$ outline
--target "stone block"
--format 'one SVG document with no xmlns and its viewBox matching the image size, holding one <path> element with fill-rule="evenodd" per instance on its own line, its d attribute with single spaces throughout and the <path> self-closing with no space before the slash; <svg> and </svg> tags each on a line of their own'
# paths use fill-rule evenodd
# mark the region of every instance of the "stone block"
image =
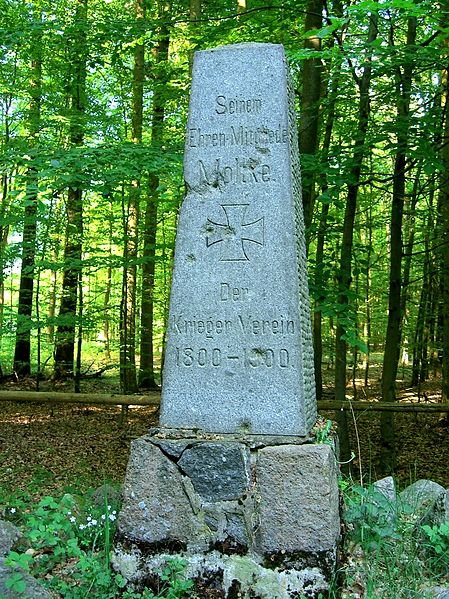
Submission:
<svg viewBox="0 0 449 599">
<path fill-rule="evenodd" d="M 339 503 L 336 462 L 331 448 L 326 445 L 286 445 L 277 447 L 267 447 L 259 452 L 257 463 L 257 491 L 260 502 L 259 506 L 260 522 L 259 534 L 260 550 L 266 555 L 313 553 L 335 551 L 340 534 Z"/>
<path fill-rule="evenodd" d="M 250 454 L 243 444 L 230 442 L 231 443 L 206 443 L 198 444 L 184 451 L 177 465 L 190 479 L 196 492 L 207 501 L 222 501 L 239 499 L 248 487 L 250 474 L 249 468 Z"/>
<path fill-rule="evenodd" d="M 132 540 L 149 544 L 162 544 L 166 546 L 173 544 L 180 547 L 186 546 L 192 536 L 198 521 L 186 490 L 186 481 L 174 462 L 167 457 L 147 436 L 133 441 L 123 489 L 123 506 L 118 519 L 118 532 Z"/>
</svg>

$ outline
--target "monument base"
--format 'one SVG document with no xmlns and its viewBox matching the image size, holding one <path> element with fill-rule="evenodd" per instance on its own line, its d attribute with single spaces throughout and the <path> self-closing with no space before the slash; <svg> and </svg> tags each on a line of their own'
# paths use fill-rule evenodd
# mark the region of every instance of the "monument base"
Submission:
<svg viewBox="0 0 449 599">
<path fill-rule="evenodd" d="M 325 596 L 335 572 L 340 526 L 336 460 L 331 446 L 314 444 L 311 437 L 284 437 L 199 434 L 189 430 L 155 429 L 133 442 L 124 485 L 124 501 L 119 517 L 115 546 L 112 560 L 114 568 L 138 589 L 149 583 L 156 583 L 168 561 L 180 558 L 186 565 L 186 576 L 195 580 L 199 589 L 216 589 L 216 594 L 203 596 L 278 599 L 302 596 L 316 598 L 321 593 Z"/>
</svg>

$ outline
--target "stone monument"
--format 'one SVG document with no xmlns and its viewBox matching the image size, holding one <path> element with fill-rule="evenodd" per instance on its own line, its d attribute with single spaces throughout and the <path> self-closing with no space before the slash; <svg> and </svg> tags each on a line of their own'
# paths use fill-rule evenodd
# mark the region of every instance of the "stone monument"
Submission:
<svg viewBox="0 0 449 599">
<path fill-rule="evenodd" d="M 185 560 L 188 575 L 202 588 L 213 586 L 225 597 L 289 598 L 301 594 L 311 598 L 326 592 L 335 565 L 339 528 L 337 469 L 332 446 L 315 444 L 312 428 L 317 420 L 298 150 L 293 96 L 282 45 L 252 43 L 227 46 L 195 53 L 185 152 L 186 196 L 179 216 L 162 393 L 160 427 L 133 443 L 124 488 L 124 505 L 120 514 L 113 562 L 117 570 L 137 586 L 157 578 L 165 562 L 174 557 Z"/>
</svg>

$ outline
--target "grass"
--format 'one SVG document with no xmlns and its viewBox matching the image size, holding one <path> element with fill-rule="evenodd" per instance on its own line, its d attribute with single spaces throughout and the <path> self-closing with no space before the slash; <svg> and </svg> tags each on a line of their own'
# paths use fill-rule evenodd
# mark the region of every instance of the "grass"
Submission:
<svg viewBox="0 0 449 599">
<path fill-rule="evenodd" d="M 9 553 L 6 563 L 12 567 L 21 567 L 8 580 L 8 585 L 20 596 L 26 597 L 26 580 L 22 572 L 29 572 L 45 586 L 65 599 L 80 599 L 86 597 L 101 599 L 174 599 L 198 597 L 193 590 L 193 582 L 183 578 L 183 562 L 173 561 L 161 573 L 162 589 L 148 589 L 138 593 L 127 587 L 125 580 L 111 569 L 109 556 L 119 507 L 117 500 L 118 494 L 105 490 L 104 495 L 67 493 L 58 498 L 46 496 L 37 501 L 33 498 L 40 481 L 36 480 L 29 492 L 0 489 L 0 517 L 9 520 L 19 527 L 23 534 L 20 544 Z M 343 553 L 345 557 L 339 581 L 329 593 L 329 599 L 364 597 L 368 599 L 431 599 L 430 589 L 436 585 L 449 586 L 449 523 L 432 526 L 420 523 L 420 515 L 398 502 L 394 503 L 373 487 L 365 488 L 342 480 L 341 486 L 344 499 L 345 526 L 347 531 Z"/>
</svg>

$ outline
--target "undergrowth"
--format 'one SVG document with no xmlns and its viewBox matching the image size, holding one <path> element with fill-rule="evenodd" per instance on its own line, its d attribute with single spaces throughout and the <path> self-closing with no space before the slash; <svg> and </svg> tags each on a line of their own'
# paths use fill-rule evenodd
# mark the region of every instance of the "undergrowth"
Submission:
<svg viewBox="0 0 449 599">
<path fill-rule="evenodd" d="M 105 494 L 101 500 L 93 494 L 81 495 L 68 493 L 59 498 L 46 496 L 35 502 L 32 496 L 22 492 L 6 492 L 0 488 L 0 518 L 9 520 L 22 530 L 22 538 L 6 558 L 5 563 L 14 569 L 6 584 L 20 597 L 27 598 L 26 577 L 27 571 L 54 593 L 66 599 L 79 599 L 87 597 L 99 599 L 176 599 L 197 597 L 193 589 L 194 583 L 184 577 L 185 566 L 181 560 L 170 561 L 160 574 L 161 588 L 137 592 L 128 587 L 125 579 L 111 569 L 110 554 L 119 505 Z M 343 481 L 341 487 L 344 499 L 346 536 L 344 549 L 345 563 L 340 572 L 340 584 L 334 584 L 326 599 L 393 599 L 429 599 L 433 596 L 429 590 L 436 585 L 449 586 L 449 522 L 437 525 L 425 523 L 421 515 L 397 500 L 393 501 L 373 487 L 367 488 Z"/>
<path fill-rule="evenodd" d="M 187 596 L 194 583 L 183 577 L 184 565 L 178 560 L 172 560 L 161 573 L 162 588 L 156 595 L 150 588 L 138 593 L 128 589 L 126 580 L 111 569 L 110 554 L 119 506 L 105 495 L 101 501 L 89 494 L 81 496 L 66 494 L 59 499 L 47 495 L 35 504 L 28 493 L 5 494 L 0 487 L 0 517 L 8 520 L 20 528 L 22 536 L 17 546 L 6 556 L 5 564 L 14 570 L 5 585 L 19 597 L 27 598 L 26 572 L 39 580 L 42 585 L 65 599 L 79 599 L 89 597 L 97 599 L 179 599 Z"/>
<path fill-rule="evenodd" d="M 431 590 L 435 586 L 449 586 L 449 522 L 437 525 L 424 524 L 425 514 L 408 505 L 402 504 L 399 496 L 394 500 L 374 487 L 343 484 L 343 493 L 345 505 L 344 520 L 347 533 L 345 543 L 346 564 L 344 570 L 344 589 L 340 595 L 345 598 L 388 599 L 429 599 L 435 596 Z"/>
</svg>

